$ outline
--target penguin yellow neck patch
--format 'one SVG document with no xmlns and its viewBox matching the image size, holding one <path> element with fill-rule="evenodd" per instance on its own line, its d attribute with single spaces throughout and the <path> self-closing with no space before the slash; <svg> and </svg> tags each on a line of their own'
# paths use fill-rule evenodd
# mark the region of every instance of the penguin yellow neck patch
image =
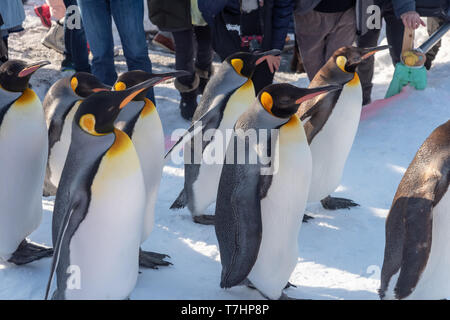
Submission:
<svg viewBox="0 0 450 320">
<path fill-rule="evenodd" d="M 360 85 L 360 79 L 357 73 L 355 71 L 353 79 L 348 82 L 347 85 L 353 87 L 358 85 L 359 83 Z"/>
<path fill-rule="evenodd" d="M 117 91 L 122 91 L 126 89 L 127 87 L 125 83 L 121 81 L 120 81 L 114 84 L 114 90 Z"/>
<path fill-rule="evenodd" d="M 14 104 L 15 107 L 21 107 L 26 106 L 30 104 L 36 99 L 38 99 L 38 98 L 35 92 L 31 89 L 27 88 L 23 93 L 16 101 Z"/>
<path fill-rule="evenodd" d="M 80 119 L 79 124 L 82 129 L 88 133 L 92 135 L 99 136 L 105 135 L 106 134 L 101 134 L 97 132 L 96 133 L 95 127 L 96 119 L 95 121 L 95 116 L 92 114 L 84 114 Z"/>
<path fill-rule="evenodd" d="M 71 87 L 74 92 L 75 92 L 78 85 L 78 81 L 76 77 L 73 77 L 70 82 Z"/>
<path fill-rule="evenodd" d="M 244 63 L 242 59 L 235 58 L 237 59 L 231 59 L 231 64 L 236 72 L 240 75 L 242 76 L 241 72 L 243 68 Z"/>
<path fill-rule="evenodd" d="M 144 99 L 145 103 L 145 104 L 140 114 L 140 117 L 143 118 L 147 117 L 149 115 L 156 110 L 156 108 L 152 101 L 150 99 L 146 98 Z"/>
<path fill-rule="evenodd" d="M 263 92 L 261 95 L 260 99 L 261 103 L 265 110 L 272 114 L 272 112 L 271 110 L 273 106 L 273 100 L 272 96 L 268 93 L 267 92 Z"/>
<path fill-rule="evenodd" d="M 122 131 L 114 128 L 115 140 L 113 144 L 108 151 L 106 155 L 109 157 L 114 157 L 118 156 L 127 150 L 132 146 L 132 142 L 128 135 Z"/>
</svg>

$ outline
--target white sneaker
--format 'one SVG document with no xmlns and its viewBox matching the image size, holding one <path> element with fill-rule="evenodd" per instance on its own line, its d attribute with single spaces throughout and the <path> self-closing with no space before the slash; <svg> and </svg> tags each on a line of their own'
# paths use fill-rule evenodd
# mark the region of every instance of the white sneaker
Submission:
<svg viewBox="0 0 450 320">
<path fill-rule="evenodd" d="M 64 52 L 65 47 L 64 36 L 64 27 L 58 23 L 54 23 L 46 35 L 41 41 L 42 44 L 48 48 L 52 49 L 56 51 L 61 54 L 65 53 Z"/>
</svg>

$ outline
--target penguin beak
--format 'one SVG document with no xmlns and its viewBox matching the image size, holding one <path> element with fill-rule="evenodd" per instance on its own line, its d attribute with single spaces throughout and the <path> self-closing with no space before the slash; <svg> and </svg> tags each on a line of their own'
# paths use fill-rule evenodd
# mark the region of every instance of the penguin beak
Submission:
<svg viewBox="0 0 450 320">
<path fill-rule="evenodd" d="M 342 89 L 342 86 L 338 85 L 328 85 L 330 86 L 325 86 L 314 88 L 301 89 L 302 91 L 302 97 L 301 97 L 294 102 L 299 105 L 305 101 L 312 99 L 317 96 L 322 94 L 325 93 Z"/>
<path fill-rule="evenodd" d="M 191 73 L 187 71 L 181 70 L 178 71 L 160 74 L 153 74 L 152 80 L 153 79 L 157 79 L 157 81 L 153 86 L 163 82 L 169 79 L 174 78 L 186 76 L 191 75 Z"/>
<path fill-rule="evenodd" d="M 384 45 L 382 46 L 374 47 L 370 48 L 366 48 L 362 49 L 363 56 L 362 54 L 361 60 L 364 60 L 370 57 L 376 53 L 376 52 L 387 49 L 391 48 L 391 46 L 389 45 Z"/>
<path fill-rule="evenodd" d="M 18 77 L 22 77 L 21 78 L 28 76 L 32 74 L 40 68 L 46 65 L 48 65 L 51 63 L 48 61 L 43 61 L 36 63 L 26 66 L 23 70 L 22 69 L 18 75 Z"/>
<path fill-rule="evenodd" d="M 281 51 L 277 49 L 273 49 L 262 53 L 260 53 L 256 55 L 257 59 L 255 63 L 255 65 L 258 65 L 264 61 L 266 56 L 272 55 L 273 56 L 279 56 L 281 53 Z"/>
<path fill-rule="evenodd" d="M 161 80 L 161 78 L 160 77 L 156 77 L 147 80 L 141 83 L 123 91 L 115 91 L 122 96 L 122 100 L 119 106 L 119 110 L 126 106 L 129 102 L 133 100 L 137 95 L 143 91 L 148 89 L 153 86 Z"/>
<path fill-rule="evenodd" d="M 103 91 L 110 91 L 109 89 L 105 88 L 94 88 L 91 90 L 95 93 Z"/>
</svg>

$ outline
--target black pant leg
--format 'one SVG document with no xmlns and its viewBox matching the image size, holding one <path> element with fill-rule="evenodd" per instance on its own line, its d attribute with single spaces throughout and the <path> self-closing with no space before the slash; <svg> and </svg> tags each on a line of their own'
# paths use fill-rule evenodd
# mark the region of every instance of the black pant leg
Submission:
<svg viewBox="0 0 450 320">
<path fill-rule="evenodd" d="M 191 73 L 191 75 L 180 77 L 176 79 L 184 85 L 189 86 L 194 82 L 195 75 L 194 64 L 194 52 L 193 33 L 193 29 L 186 30 L 174 32 L 172 32 L 175 43 L 176 48 L 175 59 L 176 70 L 183 70 L 187 71 Z"/>
<path fill-rule="evenodd" d="M 402 49 L 403 38 L 404 32 L 404 26 L 402 20 L 396 17 L 393 10 L 392 5 L 388 5 L 383 11 L 383 15 L 386 22 L 386 35 L 389 45 L 391 45 L 390 52 L 391 58 L 394 65 L 400 62 L 400 58 Z"/>
<path fill-rule="evenodd" d="M 205 70 L 209 70 L 210 66 L 212 62 L 213 55 L 212 46 L 211 30 L 209 26 L 195 26 L 194 29 L 197 45 L 197 51 L 196 62 L 195 64 L 198 69 Z"/>
<path fill-rule="evenodd" d="M 363 105 L 370 103 L 371 99 L 371 94 L 373 86 L 372 81 L 374 73 L 374 67 L 375 57 L 371 55 L 371 57 L 363 61 L 358 67 L 357 72 L 360 78 L 361 83 L 363 92 Z M 380 29 L 372 29 L 365 34 L 357 38 L 357 46 L 361 48 L 373 47 L 377 46 L 380 33 Z"/>
</svg>

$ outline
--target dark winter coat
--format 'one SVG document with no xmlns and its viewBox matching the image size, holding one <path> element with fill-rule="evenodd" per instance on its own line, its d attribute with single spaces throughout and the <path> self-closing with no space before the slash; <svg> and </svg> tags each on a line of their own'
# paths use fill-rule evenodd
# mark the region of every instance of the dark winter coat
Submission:
<svg viewBox="0 0 450 320">
<path fill-rule="evenodd" d="M 148 3 L 149 14 L 149 18 L 153 24 L 154 24 L 162 31 L 167 31 L 171 32 L 180 31 L 192 28 L 191 15 L 191 9 L 189 0 L 146 0 Z"/>
<path fill-rule="evenodd" d="M 293 10 L 293 0 L 265 0 L 264 3 L 262 18 L 264 39 L 261 47 L 265 50 L 274 49 L 282 49 L 284 46 L 285 40 Z M 207 23 L 214 26 L 214 18 L 224 10 L 233 15 L 239 16 L 241 12 L 239 0 L 198 0 L 198 5 L 203 17 Z M 236 48 L 232 51 L 236 53 Z"/>
</svg>

